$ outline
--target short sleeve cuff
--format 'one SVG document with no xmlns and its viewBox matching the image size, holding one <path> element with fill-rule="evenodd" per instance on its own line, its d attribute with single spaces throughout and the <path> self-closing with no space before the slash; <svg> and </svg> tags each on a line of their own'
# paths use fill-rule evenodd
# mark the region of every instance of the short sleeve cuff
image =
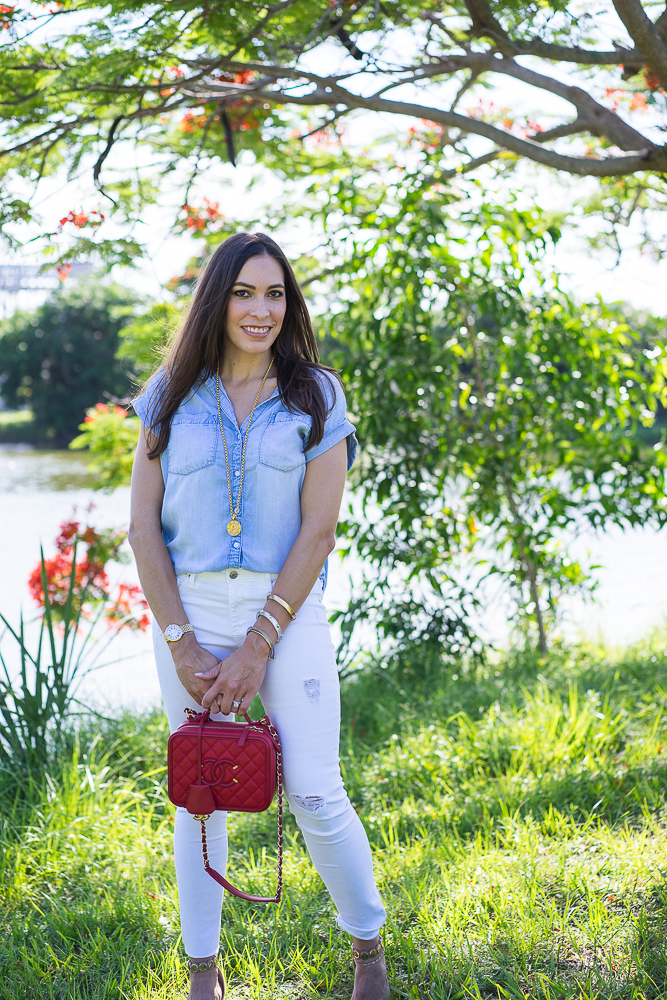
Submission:
<svg viewBox="0 0 667 1000">
<path fill-rule="evenodd" d="M 132 402 L 132 406 L 137 417 L 145 424 L 145 420 L 148 407 L 148 402 L 147 393 L 144 392 Z"/>
<path fill-rule="evenodd" d="M 135 413 L 146 427 L 152 420 L 156 405 L 159 401 L 162 390 L 166 382 L 166 377 L 164 372 L 158 371 L 149 380 L 141 393 L 132 403 L 133 408 Z"/>
<path fill-rule="evenodd" d="M 347 470 L 351 468 L 356 456 L 358 445 L 354 426 L 348 419 L 341 423 L 336 428 L 328 429 L 320 442 L 312 448 L 308 449 L 305 453 L 306 463 L 329 450 L 341 440 L 346 439 L 347 447 Z"/>
</svg>

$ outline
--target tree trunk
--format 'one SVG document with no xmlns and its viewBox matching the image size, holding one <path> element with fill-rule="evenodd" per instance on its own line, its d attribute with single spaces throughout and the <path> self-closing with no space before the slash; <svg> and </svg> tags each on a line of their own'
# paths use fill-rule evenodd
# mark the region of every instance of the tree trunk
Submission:
<svg viewBox="0 0 667 1000">
<path fill-rule="evenodd" d="M 542 655 L 546 654 L 548 650 L 546 631 L 543 616 L 539 604 L 539 591 L 537 583 L 537 566 L 529 554 L 530 548 L 526 546 L 521 560 L 523 564 L 529 583 L 531 600 L 535 608 L 535 615 L 539 636 L 539 650 Z M 526 525 L 524 519 L 521 517 L 511 484 L 506 479 L 505 487 L 510 509 L 516 523 L 525 529 Z"/>
</svg>

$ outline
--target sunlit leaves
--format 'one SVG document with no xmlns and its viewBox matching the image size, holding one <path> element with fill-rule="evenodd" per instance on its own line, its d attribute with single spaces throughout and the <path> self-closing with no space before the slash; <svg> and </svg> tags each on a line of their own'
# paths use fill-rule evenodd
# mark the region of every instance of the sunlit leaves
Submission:
<svg viewBox="0 0 667 1000">
<path fill-rule="evenodd" d="M 346 532 L 362 556 L 378 567 L 382 591 L 399 577 L 440 589 L 468 553 L 483 553 L 488 573 L 502 575 L 514 591 L 519 611 L 544 629 L 562 594 L 588 586 L 585 569 L 569 557 L 563 538 L 586 522 L 598 527 L 667 522 L 663 452 L 652 448 L 642 429 L 652 425 L 658 402 L 664 397 L 667 360 L 662 333 L 653 321 L 600 302 L 580 306 L 561 292 L 541 263 L 544 249 L 558 234 L 539 210 L 523 212 L 512 206 L 445 189 L 425 199 L 425 177 L 406 175 L 398 185 L 384 183 L 379 173 L 360 190 L 352 173 L 328 179 L 324 210 L 337 219 L 338 232 L 331 237 L 332 257 L 346 260 L 332 280 L 345 307 L 336 309 L 332 327 L 334 350 L 328 356 L 342 366 L 365 454 L 354 475 L 365 516 L 350 518 Z"/>
</svg>

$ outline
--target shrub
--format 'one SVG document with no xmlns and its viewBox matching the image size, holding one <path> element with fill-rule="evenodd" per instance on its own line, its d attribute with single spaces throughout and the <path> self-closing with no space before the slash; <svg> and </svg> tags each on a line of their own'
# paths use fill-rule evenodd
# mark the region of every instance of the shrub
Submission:
<svg viewBox="0 0 667 1000">
<path fill-rule="evenodd" d="M 3 398 L 9 407 L 30 407 L 42 436 L 56 444 L 66 444 L 73 437 L 87 410 L 101 399 L 125 398 L 131 390 L 131 382 L 124 372 L 123 364 L 115 358 L 119 342 L 119 332 L 131 314 L 135 299 L 129 291 L 113 286 L 92 285 L 88 287 L 76 286 L 70 290 L 59 290 L 33 314 L 17 313 L 0 327 L 0 378 Z"/>
</svg>

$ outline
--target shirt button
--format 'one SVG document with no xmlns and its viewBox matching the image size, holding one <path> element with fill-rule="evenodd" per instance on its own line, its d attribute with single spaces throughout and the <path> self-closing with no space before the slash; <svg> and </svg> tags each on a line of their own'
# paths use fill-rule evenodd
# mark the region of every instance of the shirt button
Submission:
<svg viewBox="0 0 667 1000">
<path fill-rule="evenodd" d="M 237 571 L 233 570 L 235 571 L 231 571 L 229 575 L 230 577 L 230 579 L 234 580 L 236 579 L 238 575 Z"/>
<path fill-rule="evenodd" d="M 238 470 L 234 470 L 234 473 L 235 477 L 239 477 L 240 475 L 240 471 Z"/>
<path fill-rule="evenodd" d="M 236 549 L 238 549 L 240 547 L 240 543 L 238 541 L 234 541 L 233 543 L 233 547 Z"/>
</svg>

